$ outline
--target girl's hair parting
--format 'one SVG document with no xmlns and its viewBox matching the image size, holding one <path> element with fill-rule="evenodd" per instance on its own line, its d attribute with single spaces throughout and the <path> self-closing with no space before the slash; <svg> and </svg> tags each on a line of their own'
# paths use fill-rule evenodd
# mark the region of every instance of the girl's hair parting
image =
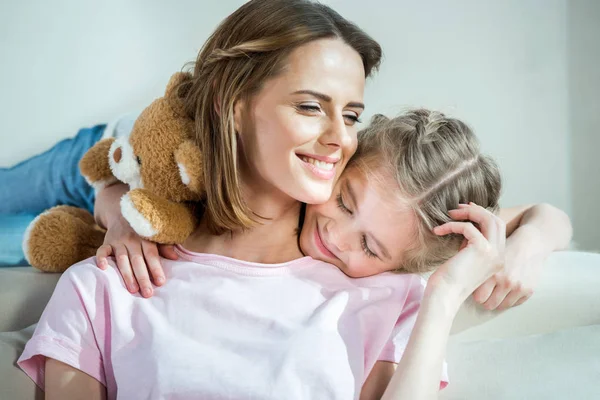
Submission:
<svg viewBox="0 0 600 400">
<path fill-rule="evenodd" d="M 451 220 L 447 211 L 457 208 L 459 203 L 472 202 L 493 212 L 497 210 L 501 189 L 501 177 L 498 167 L 490 157 L 481 154 L 478 141 L 470 127 L 458 119 L 446 117 L 443 113 L 422 109 L 416 109 L 391 119 L 381 115 L 374 116 L 370 126 L 358 133 L 358 149 L 347 168 L 357 168 L 370 178 L 376 178 L 382 174 L 392 175 L 398 183 L 401 200 L 414 210 L 418 220 L 417 233 L 413 246 L 405 255 L 398 272 L 420 273 L 429 271 L 444 262 L 457 252 L 463 240 L 462 235 L 452 234 L 443 237 L 433 234 L 432 229 Z"/>
</svg>

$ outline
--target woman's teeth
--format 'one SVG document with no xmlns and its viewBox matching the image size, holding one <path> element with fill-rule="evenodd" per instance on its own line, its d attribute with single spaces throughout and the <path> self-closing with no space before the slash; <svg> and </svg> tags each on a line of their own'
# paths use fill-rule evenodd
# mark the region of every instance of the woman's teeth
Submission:
<svg viewBox="0 0 600 400">
<path fill-rule="evenodd" d="M 332 163 L 328 163 L 324 161 L 317 160 L 309 157 L 304 156 L 300 156 L 301 160 L 305 162 L 309 163 L 317 167 L 317 168 L 329 171 L 333 169 L 334 168 L 334 164 Z"/>
</svg>

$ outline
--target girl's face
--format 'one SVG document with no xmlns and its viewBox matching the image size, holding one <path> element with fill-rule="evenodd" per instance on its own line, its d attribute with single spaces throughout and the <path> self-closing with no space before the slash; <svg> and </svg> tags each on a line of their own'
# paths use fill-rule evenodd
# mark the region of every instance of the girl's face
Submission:
<svg viewBox="0 0 600 400">
<path fill-rule="evenodd" d="M 350 277 L 359 278 L 397 269 L 402 263 L 403 255 L 412 245 L 416 236 L 417 218 L 413 211 L 403 203 L 397 194 L 399 189 L 397 183 L 390 177 L 383 175 L 381 180 L 369 182 L 364 175 L 354 168 L 349 168 L 342 176 L 335 186 L 332 197 L 326 203 L 319 205 L 308 205 L 300 239 L 300 247 L 306 255 L 335 265 Z"/>
<path fill-rule="evenodd" d="M 309 204 L 323 203 L 330 198 L 334 185 L 349 159 L 356 150 L 357 141 L 355 125 L 364 108 L 363 97 L 365 78 L 363 63 L 358 53 L 339 39 L 325 39 L 311 42 L 292 51 L 282 72 L 274 78 L 266 81 L 260 91 L 247 102 L 240 101 L 236 104 L 234 113 L 236 129 L 239 134 L 241 150 L 240 170 L 245 184 L 256 194 L 284 195 Z"/>
</svg>

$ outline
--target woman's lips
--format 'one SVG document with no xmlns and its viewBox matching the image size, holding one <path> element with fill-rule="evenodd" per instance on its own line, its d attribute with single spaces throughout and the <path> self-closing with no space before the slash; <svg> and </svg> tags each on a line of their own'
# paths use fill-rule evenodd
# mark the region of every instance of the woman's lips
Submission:
<svg viewBox="0 0 600 400">
<path fill-rule="evenodd" d="M 318 224 L 316 224 L 314 232 L 314 239 L 316 246 L 322 254 L 326 257 L 334 259 L 336 258 L 335 254 L 334 254 L 326 247 L 321 238 L 321 237 Z"/>
<path fill-rule="evenodd" d="M 327 180 L 331 180 L 335 178 L 336 174 L 336 162 L 330 162 L 317 159 L 309 156 L 297 154 L 298 159 L 299 159 L 303 166 L 315 176 L 320 179 Z"/>
</svg>

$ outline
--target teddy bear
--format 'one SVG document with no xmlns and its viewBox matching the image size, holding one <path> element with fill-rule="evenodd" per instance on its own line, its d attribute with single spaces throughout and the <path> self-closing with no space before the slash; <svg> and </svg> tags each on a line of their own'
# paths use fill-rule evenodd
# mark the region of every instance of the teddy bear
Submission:
<svg viewBox="0 0 600 400">
<path fill-rule="evenodd" d="M 197 217 L 195 208 L 204 195 L 204 187 L 202 179 L 202 154 L 194 139 L 194 120 L 187 115 L 180 94 L 191 78 L 191 74 L 179 72 L 172 76 L 167 86 L 164 97 L 155 100 L 138 117 L 128 138 L 108 139 L 101 140 L 88 150 L 79 163 L 80 172 L 92 186 L 97 190 L 118 181 L 128 184 L 130 189 L 120 200 L 121 213 L 138 235 L 151 241 L 166 244 L 182 243 L 197 226 Z M 36 268 L 46 272 L 62 272 L 75 263 L 95 255 L 97 250 L 103 243 L 106 231 L 95 223 L 94 217 L 85 209 L 62 205 L 50 209 L 38 216 L 27 228 L 23 243 L 23 248 L 27 261 Z"/>
</svg>

